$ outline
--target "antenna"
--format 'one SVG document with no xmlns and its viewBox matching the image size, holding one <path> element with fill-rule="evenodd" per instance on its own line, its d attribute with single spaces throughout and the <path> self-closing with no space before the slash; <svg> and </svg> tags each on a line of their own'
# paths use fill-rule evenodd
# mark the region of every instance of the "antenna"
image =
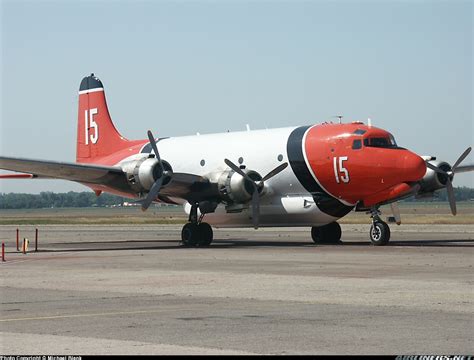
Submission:
<svg viewBox="0 0 474 360">
<path fill-rule="evenodd" d="M 250 131 L 250 128 L 249 124 L 246 124 L 246 127 L 247 131 Z"/>
<path fill-rule="evenodd" d="M 371 122 L 371 118 L 366 119 L 368 120 L 368 127 L 371 127 L 372 126 Z"/>
<path fill-rule="evenodd" d="M 342 122 L 343 115 L 342 117 L 342 115 L 338 115 L 336 116 L 332 116 L 332 118 L 338 118 L 339 120 L 339 124 L 343 123 Z"/>
</svg>

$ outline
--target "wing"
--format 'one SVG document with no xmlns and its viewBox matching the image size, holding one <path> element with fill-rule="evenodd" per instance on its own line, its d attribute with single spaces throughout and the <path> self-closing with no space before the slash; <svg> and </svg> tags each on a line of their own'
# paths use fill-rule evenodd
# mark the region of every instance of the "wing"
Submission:
<svg viewBox="0 0 474 360">
<path fill-rule="evenodd" d="M 126 179 L 125 173 L 118 167 L 60 162 L 18 158 L 0 157 L 0 169 L 14 171 L 24 173 L 22 174 L 10 174 L 0 176 L 0 179 L 17 178 L 35 178 L 58 179 L 67 180 L 81 183 L 92 187 L 94 185 L 102 185 L 126 193 L 131 193 L 129 185 Z"/>
<path fill-rule="evenodd" d="M 104 180 L 109 179 L 123 177 L 124 179 L 124 174 L 121 168 L 117 167 L 102 166 L 61 162 L 47 161 L 19 158 L 0 157 L 0 169 L 14 171 L 24 173 L 19 175 L 3 175 L 4 178 L 28 177 L 33 178 L 45 178 L 60 179 L 95 184 L 104 184 Z"/>
<path fill-rule="evenodd" d="M 59 162 L 18 158 L 0 157 L 0 169 L 15 171 L 23 174 L 14 174 L 0 175 L 0 178 L 43 178 L 69 180 L 87 185 L 98 185 L 107 187 L 136 196 L 127 180 L 127 175 L 120 167 Z M 171 198 L 179 198 L 194 202 L 215 199 L 218 195 L 217 185 L 209 182 L 209 180 L 197 175 L 185 173 L 174 173 L 170 182 L 160 190 L 160 196 Z"/>
</svg>

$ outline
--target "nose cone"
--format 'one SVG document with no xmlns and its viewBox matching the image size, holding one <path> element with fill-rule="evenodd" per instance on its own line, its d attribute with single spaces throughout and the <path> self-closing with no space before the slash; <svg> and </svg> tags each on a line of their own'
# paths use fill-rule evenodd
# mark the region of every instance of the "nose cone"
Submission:
<svg viewBox="0 0 474 360">
<path fill-rule="evenodd" d="M 425 162 L 421 157 L 414 153 L 409 151 L 405 151 L 401 160 L 399 163 L 401 173 L 403 174 L 404 181 L 417 181 L 421 180 L 424 176 L 426 172 L 426 166 Z"/>
</svg>

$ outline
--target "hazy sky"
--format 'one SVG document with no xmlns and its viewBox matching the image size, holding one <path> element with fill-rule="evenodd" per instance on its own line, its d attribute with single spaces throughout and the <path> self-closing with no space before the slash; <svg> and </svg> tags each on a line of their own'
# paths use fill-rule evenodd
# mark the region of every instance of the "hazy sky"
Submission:
<svg viewBox="0 0 474 360">
<path fill-rule="evenodd" d="M 465 149 L 473 144 L 473 1 L 447 1 L 305 1 L 181 1 L 173 2 L 101 1 L 1 1 L 1 86 L 0 155 L 74 162 L 77 114 L 77 95 L 80 79 L 93 72 L 103 81 L 110 111 L 116 125 L 123 135 L 131 139 L 146 138 L 146 130 L 151 128 L 156 136 L 174 136 L 244 129 L 247 122 L 253 128 L 277 127 L 318 123 L 342 113 L 347 121 L 372 119 L 374 125 L 392 131 L 400 145 L 423 155 L 434 155 L 452 164 Z M 84 186 L 62 181 L 0 181 L 0 192 L 24 192 L 86 190 Z M 473 175 L 459 174 L 454 184 L 474 186 Z M 471 154 L 466 163 L 474 162 Z"/>
</svg>

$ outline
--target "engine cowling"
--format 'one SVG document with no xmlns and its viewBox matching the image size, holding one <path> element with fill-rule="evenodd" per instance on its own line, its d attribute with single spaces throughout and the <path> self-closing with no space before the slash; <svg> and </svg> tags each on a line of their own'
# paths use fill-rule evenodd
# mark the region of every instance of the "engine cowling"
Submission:
<svg viewBox="0 0 474 360">
<path fill-rule="evenodd" d="M 228 170 L 221 174 L 218 179 L 218 188 L 223 200 L 229 204 L 235 203 L 238 204 L 243 204 L 247 203 L 252 199 L 253 185 L 249 180 L 232 170 Z M 258 172 L 251 170 L 245 172 L 249 177 L 255 181 L 259 181 L 263 178 Z M 257 187 L 260 194 L 263 190 L 263 184 Z"/>
<path fill-rule="evenodd" d="M 446 187 L 446 182 L 447 184 L 448 179 L 446 175 L 436 172 L 429 168 L 427 170 L 423 178 L 420 183 L 421 187 L 419 193 L 432 193 L 435 191 Z M 451 166 L 447 162 L 437 161 L 429 161 L 429 163 L 447 172 L 451 170 Z"/>
<path fill-rule="evenodd" d="M 166 174 L 164 174 L 158 161 L 154 156 L 126 162 L 121 164 L 122 170 L 126 173 L 127 181 L 134 192 L 138 194 L 139 193 L 148 192 L 157 179 L 165 175 L 162 186 L 169 182 L 171 169 L 170 165 L 166 162 L 162 160 Z"/>
</svg>

